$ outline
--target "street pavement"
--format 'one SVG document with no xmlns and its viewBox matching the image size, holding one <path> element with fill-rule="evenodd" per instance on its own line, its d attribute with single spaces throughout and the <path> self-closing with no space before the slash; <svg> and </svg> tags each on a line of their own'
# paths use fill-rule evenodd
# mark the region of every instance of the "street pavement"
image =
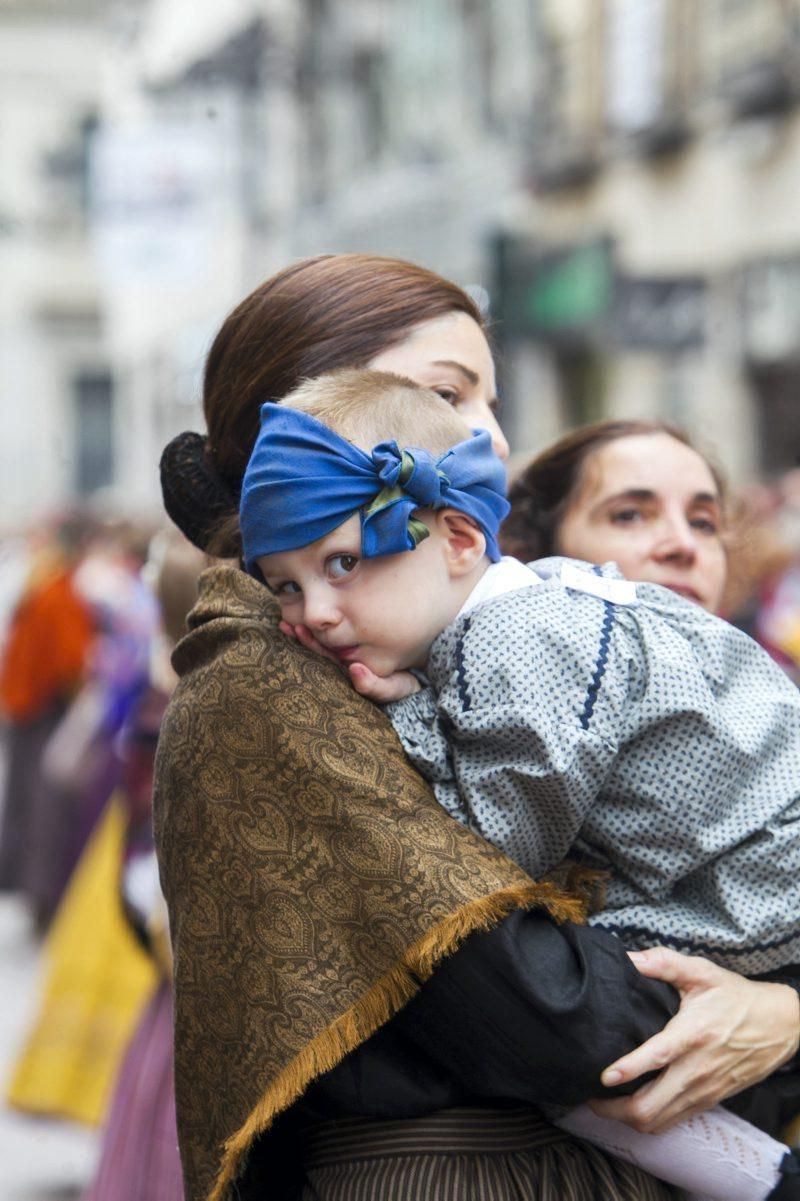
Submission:
<svg viewBox="0 0 800 1201">
<path fill-rule="evenodd" d="M 75 1124 L 34 1118 L 11 1111 L 2 1104 L 0 1108 L 0 1201 L 76 1201 L 92 1178 L 98 1151 L 98 1133 Z M 0 894 L 0 1098 L 4 1094 L 11 1065 L 27 1029 L 36 1012 L 40 979 L 39 950 L 31 938 L 27 916 L 17 898 Z"/>
</svg>

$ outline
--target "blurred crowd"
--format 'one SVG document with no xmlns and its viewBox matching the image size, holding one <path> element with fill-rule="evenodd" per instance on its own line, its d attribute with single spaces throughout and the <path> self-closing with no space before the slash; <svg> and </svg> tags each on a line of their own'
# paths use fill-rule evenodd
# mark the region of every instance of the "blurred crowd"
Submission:
<svg viewBox="0 0 800 1201">
<path fill-rule="evenodd" d="M 204 557 L 175 532 L 153 531 L 126 522 L 100 523 L 83 514 L 69 514 L 4 543 L 0 568 L 0 620 L 3 626 L 0 696 L 5 726 L 5 782 L 0 824 L 0 889 L 18 894 L 29 914 L 32 937 L 43 937 L 40 1005 L 3 1088 L 7 1104 L 26 1113 L 105 1126 L 100 1162 L 86 1201 L 125 1196 L 130 1201 L 179 1201 L 182 1194 L 172 1087 L 172 1019 L 169 944 L 151 833 L 152 770 L 161 719 L 174 682 L 169 656 L 193 602 Z"/>
<path fill-rule="evenodd" d="M 734 510 L 731 515 L 730 567 L 729 582 L 723 609 L 724 616 L 749 634 L 765 648 L 795 682 L 800 683 L 800 472 L 800 468 L 791 470 L 772 483 L 754 483 L 742 489 L 734 499 Z"/>
<path fill-rule="evenodd" d="M 2 1091 L 7 1105 L 24 1112 L 104 1127 L 98 1173 L 83 1201 L 182 1201 L 175 1123 L 171 1049 L 172 1023 L 169 941 L 151 834 L 152 777 L 159 725 L 175 680 L 170 661 L 171 649 L 184 632 L 205 558 L 177 533 L 72 513 L 0 542 L 0 702 L 4 724 L 5 783 L 0 816 L 0 890 L 17 894 L 29 913 L 31 937 L 42 938 L 42 984 L 38 1007 Z M 736 496 L 730 524 L 730 579 L 723 614 L 758 640 L 800 685 L 800 472 L 797 468 L 771 484 L 752 484 Z"/>
</svg>

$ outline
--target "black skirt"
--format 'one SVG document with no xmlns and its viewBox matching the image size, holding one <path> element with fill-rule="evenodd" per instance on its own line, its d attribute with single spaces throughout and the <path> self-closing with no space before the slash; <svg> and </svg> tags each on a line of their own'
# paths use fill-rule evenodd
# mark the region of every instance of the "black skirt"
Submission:
<svg viewBox="0 0 800 1201">
<path fill-rule="evenodd" d="M 310 1136 L 304 1156 L 305 1179 L 301 1201 L 664 1201 L 681 1195 L 667 1185 L 548 1124 L 528 1108 L 503 1109 L 461 1108 L 441 1111 L 422 1118 L 383 1121 L 355 1118 L 320 1124 Z"/>
</svg>

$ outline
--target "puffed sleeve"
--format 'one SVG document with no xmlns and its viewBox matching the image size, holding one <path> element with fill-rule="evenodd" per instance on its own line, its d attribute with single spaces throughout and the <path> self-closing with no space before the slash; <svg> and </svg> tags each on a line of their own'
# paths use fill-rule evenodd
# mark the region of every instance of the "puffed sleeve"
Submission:
<svg viewBox="0 0 800 1201">
<path fill-rule="evenodd" d="M 433 783 L 438 801 L 450 812 L 537 877 L 559 863 L 573 845 L 614 764 L 627 719 L 630 680 L 637 678 L 628 661 L 637 648 L 607 620 L 608 607 L 594 596 L 565 596 L 563 590 L 527 589 L 496 601 L 461 620 L 433 648 L 430 671 L 435 699 L 421 693 L 389 708 L 389 715 L 414 766 Z"/>
<path fill-rule="evenodd" d="M 601 931 L 569 924 L 557 925 L 543 914 L 516 912 L 492 931 L 471 936 L 468 945 L 441 965 L 406 1016 L 420 1045 L 483 1096 L 509 1096 L 534 1103 L 575 1104 L 603 1093 L 599 1075 L 609 1064 L 656 1033 L 677 1010 L 678 996 L 668 985 L 642 977 L 632 965 L 620 940 Z"/>
<path fill-rule="evenodd" d="M 432 687 L 427 686 L 416 693 L 384 706 L 411 765 L 433 786 L 437 800 L 450 815 L 462 824 L 469 825 L 469 812 L 459 792 L 454 772 L 452 753 L 446 723 L 442 720 L 437 697 Z"/>
<path fill-rule="evenodd" d="M 441 963 L 413 1000 L 386 1025 L 311 1088 L 303 1106 L 317 1115 L 412 1116 L 448 1106 L 501 1099 L 537 1105 L 571 1106 L 608 1092 L 599 1082 L 603 1068 L 656 1033 L 677 1010 L 678 996 L 670 986 L 641 976 L 632 965 L 620 941 L 600 930 L 568 924 L 558 925 L 540 911 L 518 911 L 490 931 L 471 935 L 457 952 Z M 623 1092 L 641 1086 L 641 1078 Z"/>
</svg>

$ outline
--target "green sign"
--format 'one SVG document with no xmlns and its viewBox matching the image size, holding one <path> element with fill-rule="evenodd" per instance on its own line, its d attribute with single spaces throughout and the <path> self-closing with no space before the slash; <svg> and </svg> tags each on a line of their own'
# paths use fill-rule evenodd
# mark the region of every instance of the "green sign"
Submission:
<svg viewBox="0 0 800 1201">
<path fill-rule="evenodd" d="M 525 322 L 533 332 L 550 333 L 580 329 L 591 325 L 611 309 L 614 295 L 614 276 L 612 260 L 608 244 L 602 241 L 578 246 L 541 258 L 533 267 L 533 277 L 526 290 L 524 305 Z"/>
</svg>

